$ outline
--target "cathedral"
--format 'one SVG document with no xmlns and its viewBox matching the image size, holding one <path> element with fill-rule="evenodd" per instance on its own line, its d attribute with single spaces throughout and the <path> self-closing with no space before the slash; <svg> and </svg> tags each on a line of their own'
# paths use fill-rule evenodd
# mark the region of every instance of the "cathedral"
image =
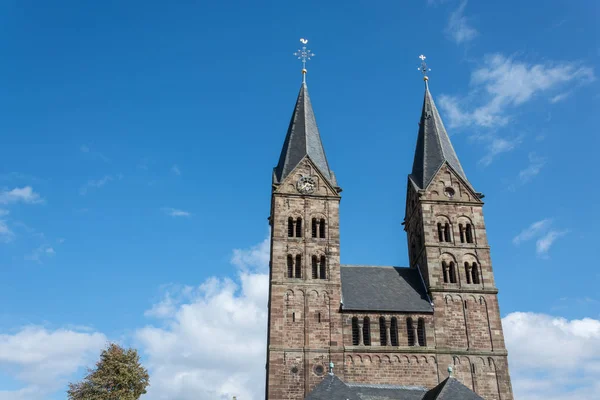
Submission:
<svg viewBox="0 0 600 400">
<path fill-rule="evenodd" d="M 470 183 L 449 138 L 424 76 L 425 91 L 412 169 L 408 174 L 404 226 L 407 236 L 409 263 L 407 267 L 341 265 L 339 223 L 341 189 L 326 157 L 305 80 L 301 85 L 279 160 L 273 171 L 270 215 L 271 239 L 266 394 L 266 400 L 438 399 L 443 400 L 463 399 L 512 400 L 513 396 L 492 265 L 483 214 L 483 197 Z"/>
</svg>

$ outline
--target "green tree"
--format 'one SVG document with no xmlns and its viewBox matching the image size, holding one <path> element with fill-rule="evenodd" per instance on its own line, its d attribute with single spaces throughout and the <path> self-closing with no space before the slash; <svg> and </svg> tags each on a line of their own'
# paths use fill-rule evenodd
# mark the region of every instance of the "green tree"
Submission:
<svg viewBox="0 0 600 400">
<path fill-rule="evenodd" d="M 68 400 L 138 400 L 142 394 L 146 394 L 146 388 L 149 384 L 149 376 L 147 370 L 139 363 L 139 355 L 135 349 L 125 349 L 114 343 L 110 343 L 107 348 L 103 350 L 97 363 L 95 369 L 88 369 L 88 373 L 81 382 L 69 384 L 68 395 Z"/>
</svg>

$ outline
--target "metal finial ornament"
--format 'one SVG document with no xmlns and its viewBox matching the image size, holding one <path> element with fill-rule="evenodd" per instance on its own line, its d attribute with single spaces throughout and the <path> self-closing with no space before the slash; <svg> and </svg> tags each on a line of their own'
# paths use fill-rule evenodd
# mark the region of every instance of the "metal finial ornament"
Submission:
<svg viewBox="0 0 600 400">
<path fill-rule="evenodd" d="M 425 63 L 426 55 L 425 57 L 422 53 L 419 57 L 420 60 L 421 58 L 421 66 L 417 69 L 422 72 L 424 81 L 427 81 L 428 79 L 427 73 L 432 70 L 429 68 L 428 67 L 426 61 Z"/>
<path fill-rule="evenodd" d="M 334 367 L 334 363 L 331 360 L 330 364 L 329 362 L 330 370 L 329 374 L 331 375 L 334 375 L 334 370 L 333 372 Z"/>
<path fill-rule="evenodd" d="M 453 377 L 452 376 L 453 369 L 451 365 L 448 366 L 448 371 L 449 377 Z"/>
<path fill-rule="evenodd" d="M 311 57 L 315 56 L 315 54 L 311 52 L 312 51 L 307 49 L 306 45 L 308 42 L 308 40 L 301 37 L 300 42 L 304 45 L 294 53 L 294 57 L 295 56 L 302 62 L 302 66 L 303 82 L 305 82 L 305 78 L 307 70 L 306 69 L 306 62 L 311 59 Z"/>
</svg>

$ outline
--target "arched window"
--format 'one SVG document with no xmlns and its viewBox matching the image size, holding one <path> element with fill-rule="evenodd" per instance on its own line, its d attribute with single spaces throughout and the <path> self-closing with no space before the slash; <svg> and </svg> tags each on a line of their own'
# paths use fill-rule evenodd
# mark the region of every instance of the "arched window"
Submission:
<svg viewBox="0 0 600 400">
<path fill-rule="evenodd" d="M 397 320 L 396 316 L 391 318 L 390 331 L 390 341 L 392 346 L 398 346 L 398 327 Z"/>
<path fill-rule="evenodd" d="M 293 312 L 292 315 L 292 322 L 295 322 L 295 312 Z"/>
<path fill-rule="evenodd" d="M 444 236 L 445 242 L 451 242 L 451 234 L 449 222 L 445 224 L 444 232 Z"/>
<path fill-rule="evenodd" d="M 360 334 L 359 329 L 358 318 L 353 316 L 352 321 L 352 344 L 357 347 L 360 343 Z"/>
<path fill-rule="evenodd" d="M 464 224 L 459 224 L 460 240 L 461 243 L 464 243 L 465 241 L 465 229 L 463 225 Z"/>
<path fill-rule="evenodd" d="M 312 277 L 313 279 L 317 279 L 318 277 L 318 265 L 317 256 L 312 255 Z"/>
<path fill-rule="evenodd" d="M 320 263 L 320 273 L 319 278 L 322 279 L 327 279 L 327 267 L 326 258 L 325 256 L 321 256 Z"/>
<path fill-rule="evenodd" d="M 293 237 L 294 235 L 294 222 L 292 217 L 289 217 L 288 220 L 288 237 Z"/>
<path fill-rule="evenodd" d="M 473 243 L 473 238 L 472 225 L 470 224 L 466 224 L 466 239 L 467 243 Z"/>
<path fill-rule="evenodd" d="M 294 270 L 293 259 L 292 255 L 288 255 L 287 258 L 287 274 L 288 278 L 293 278 L 294 276 Z"/>
<path fill-rule="evenodd" d="M 419 318 L 418 321 L 417 331 L 418 341 L 419 346 L 426 346 L 426 340 L 425 323 L 423 318 Z"/>
<path fill-rule="evenodd" d="M 414 329 L 413 322 L 412 318 L 407 318 L 406 322 L 407 330 L 408 346 L 415 346 L 415 342 Z"/>
<path fill-rule="evenodd" d="M 449 279 L 448 274 L 449 276 L 448 266 L 446 262 L 444 261 L 442 261 L 443 278 L 443 282 L 445 283 L 449 283 Z"/>
<path fill-rule="evenodd" d="M 299 216 L 296 221 L 296 232 L 295 236 L 298 237 L 302 237 L 302 220 Z"/>
<path fill-rule="evenodd" d="M 312 221 L 312 227 L 311 225 L 312 231 L 312 237 L 315 238 L 317 237 L 317 222 L 316 218 L 313 218 Z"/>
<path fill-rule="evenodd" d="M 472 274 L 472 282 L 475 284 L 479 284 L 480 282 L 479 273 L 479 269 L 477 263 L 474 262 L 473 261 L 471 270 Z"/>
<path fill-rule="evenodd" d="M 468 262 L 465 262 L 464 265 L 465 269 L 465 273 L 467 282 L 467 284 L 471 284 L 471 267 Z"/>
<path fill-rule="evenodd" d="M 369 346 L 371 345 L 370 326 L 370 321 L 369 317 L 365 317 L 363 321 L 363 342 L 365 346 Z"/>
<path fill-rule="evenodd" d="M 325 219 L 320 219 L 319 228 L 319 237 L 322 238 L 326 238 L 326 230 Z"/>
<path fill-rule="evenodd" d="M 443 232 L 442 225 L 441 223 L 437 223 L 438 235 L 439 242 L 443 242 L 444 238 Z"/>
<path fill-rule="evenodd" d="M 386 321 L 385 319 L 382 315 L 379 319 L 380 339 L 380 345 L 383 346 L 387 346 L 386 326 Z"/>
<path fill-rule="evenodd" d="M 320 323 L 321 323 L 321 314 L 319 311 L 317 314 L 317 322 Z"/>
<path fill-rule="evenodd" d="M 448 267 L 449 272 L 448 276 L 449 274 L 450 283 L 457 283 L 456 271 L 455 264 L 452 260 L 449 264 L 449 269 Z"/>
<path fill-rule="evenodd" d="M 301 269 L 302 271 L 301 264 L 301 255 L 296 255 L 295 274 L 295 278 L 301 278 L 302 276 Z"/>
</svg>

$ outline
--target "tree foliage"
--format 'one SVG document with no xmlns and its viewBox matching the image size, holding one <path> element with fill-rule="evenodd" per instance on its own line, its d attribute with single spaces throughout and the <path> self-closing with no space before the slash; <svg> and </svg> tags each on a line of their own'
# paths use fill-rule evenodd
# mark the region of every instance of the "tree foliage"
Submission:
<svg viewBox="0 0 600 400">
<path fill-rule="evenodd" d="M 149 376 L 147 370 L 139 363 L 139 355 L 135 349 L 125 349 L 116 344 L 112 343 L 100 354 L 100 359 L 96 364 L 95 369 L 89 369 L 88 373 L 81 382 L 69 384 L 68 395 L 68 400 L 138 400 L 142 394 L 146 394 L 146 388 L 149 384 Z"/>
</svg>

